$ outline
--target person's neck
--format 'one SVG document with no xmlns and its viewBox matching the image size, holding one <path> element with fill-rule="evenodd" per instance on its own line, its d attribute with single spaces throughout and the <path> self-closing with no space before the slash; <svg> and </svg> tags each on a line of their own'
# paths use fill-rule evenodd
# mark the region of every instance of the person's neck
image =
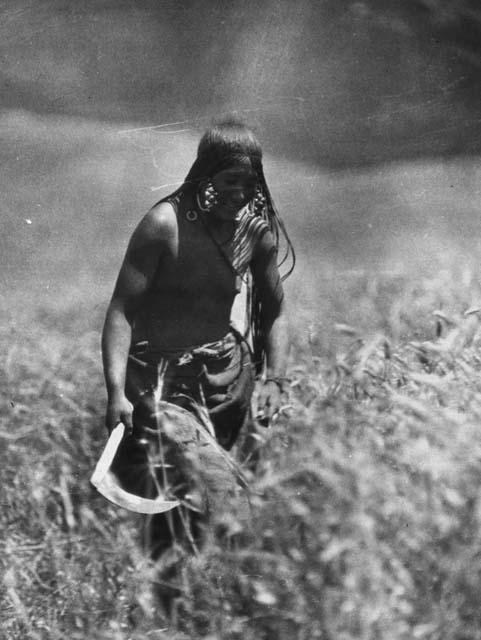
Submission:
<svg viewBox="0 0 481 640">
<path fill-rule="evenodd" d="M 235 225 L 235 219 L 226 219 L 218 217 L 212 214 L 211 215 L 207 214 L 205 217 L 208 225 L 212 228 L 220 231 L 230 229 Z"/>
</svg>

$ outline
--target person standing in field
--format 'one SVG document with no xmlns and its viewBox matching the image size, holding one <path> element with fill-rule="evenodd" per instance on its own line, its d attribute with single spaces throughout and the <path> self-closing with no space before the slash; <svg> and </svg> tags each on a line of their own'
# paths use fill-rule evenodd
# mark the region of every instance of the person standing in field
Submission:
<svg viewBox="0 0 481 640">
<path fill-rule="evenodd" d="M 109 432 L 121 421 L 134 437 L 139 423 L 155 413 L 158 400 L 167 401 L 192 411 L 200 405 L 206 408 L 214 428 L 216 441 L 226 450 L 230 449 L 249 420 L 255 375 L 259 379 L 257 414 L 268 420 L 280 410 L 285 377 L 289 342 L 283 290 L 278 264 L 278 250 L 281 239 L 286 242 L 286 257 L 294 260 L 292 246 L 272 200 L 263 172 L 261 147 L 251 131 L 238 121 L 227 121 L 209 128 L 200 139 L 197 157 L 180 188 L 159 202 L 145 215 L 132 235 L 106 316 L 102 339 L 104 371 L 108 396 L 106 423 Z M 247 287 L 248 340 L 231 324 L 231 309 L 244 281 Z"/>
</svg>

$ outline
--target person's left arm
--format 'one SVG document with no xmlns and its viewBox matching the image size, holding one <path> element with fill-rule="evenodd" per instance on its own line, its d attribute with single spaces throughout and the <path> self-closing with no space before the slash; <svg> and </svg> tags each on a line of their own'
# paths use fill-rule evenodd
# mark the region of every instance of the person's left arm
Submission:
<svg viewBox="0 0 481 640">
<path fill-rule="evenodd" d="M 275 413 L 280 410 L 282 399 L 282 391 L 285 381 L 289 344 L 288 322 L 286 314 L 283 288 L 277 264 L 277 252 L 273 237 L 270 232 L 265 232 L 263 236 L 258 243 L 251 264 L 251 269 L 255 286 L 261 303 L 261 327 L 265 337 L 266 367 L 264 382 L 259 390 L 257 402 L 257 411 L 270 420 Z"/>
</svg>

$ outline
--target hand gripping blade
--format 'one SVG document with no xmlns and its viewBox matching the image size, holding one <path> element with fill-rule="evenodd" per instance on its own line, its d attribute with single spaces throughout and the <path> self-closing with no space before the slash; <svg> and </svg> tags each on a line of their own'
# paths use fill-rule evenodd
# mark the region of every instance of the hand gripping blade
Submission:
<svg viewBox="0 0 481 640">
<path fill-rule="evenodd" d="M 145 514 L 155 514 L 164 512 L 172 509 L 180 505 L 179 500 L 165 500 L 163 496 L 159 496 L 154 499 L 149 499 L 127 492 L 121 487 L 117 478 L 110 468 L 120 443 L 124 435 L 125 427 L 123 423 L 119 423 L 112 431 L 94 471 L 91 477 L 90 481 L 104 497 L 113 503 L 128 510 Z"/>
</svg>

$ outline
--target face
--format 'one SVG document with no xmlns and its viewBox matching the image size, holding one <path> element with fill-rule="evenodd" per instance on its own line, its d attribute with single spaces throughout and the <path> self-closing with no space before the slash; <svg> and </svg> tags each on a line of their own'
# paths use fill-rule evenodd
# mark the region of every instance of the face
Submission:
<svg viewBox="0 0 481 640">
<path fill-rule="evenodd" d="M 223 170 L 213 176 L 212 183 L 217 194 L 217 204 L 213 207 L 212 211 L 216 216 L 225 220 L 233 219 L 240 210 L 254 197 L 257 183 L 257 175 L 252 169 L 242 166 L 238 166 Z"/>
</svg>

